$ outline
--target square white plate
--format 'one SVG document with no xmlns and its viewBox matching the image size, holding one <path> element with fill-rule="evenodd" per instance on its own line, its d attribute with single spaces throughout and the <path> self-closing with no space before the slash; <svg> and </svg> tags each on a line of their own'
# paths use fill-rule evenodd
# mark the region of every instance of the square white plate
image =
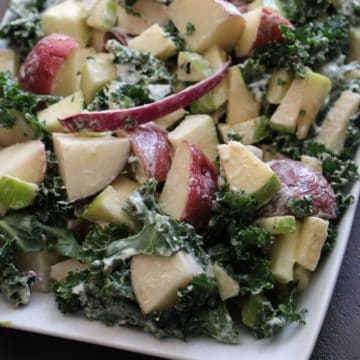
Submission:
<svg viewBox="0 0 360 360">
<path fill-rule="evenodd" d="M 236 360 L 240 358 L 248 360 L 276 360 L 290 358 L 294 360 L 306 360 L 310 358 L 315 343 L 323 322 L 334 288 L 347 244 L 355 214 L 356 203 L 350 207 L 340 223 L 338 240 L 335 248 L 323 262 L 313 277 L 310 286 L 301 297 L 298 305 L 299 309 L 305 308 L 309 311 L 306 318 L 307 322 L 305 327 L 289 326 L 278 336 L 273 339 L 257 341 L 244 331 L 241 337 L 241 343 L 237 345 L 228 345 L 220 344 L 208 339 L 192 339 L 185 343 L 175 339 L 158 340 L 152 336 L 141 331 L 124 327 L 111 328 L 78 316 L 64 316 L 58 310 L 51 294 L 34 294 L 30 305 L 21 309 L 14 309 L 0 297 L 0 322 L 8 322 L 11 328 L 92 343 L 166 358 L 179 359 L 200 359 L 217 360 L 221 358 L 228 360 Z M 357 199 L 360 191 L 360 185 L 358 181 L 352 188 L 351 192 Z M 360 150 L 356 158 L 357 163 L 360 164 Z"/>
</svg>

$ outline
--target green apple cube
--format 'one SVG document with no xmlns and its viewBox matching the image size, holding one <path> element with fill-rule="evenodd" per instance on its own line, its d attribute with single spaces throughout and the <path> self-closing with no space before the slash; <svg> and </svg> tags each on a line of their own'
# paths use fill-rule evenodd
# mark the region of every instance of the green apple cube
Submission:
<svg viewBox="0 0 360 360">
<path fill-rule="evenodd" d="M 238 140 L 245 145 L 249 145 L 258 143 L 266 137 L 268 133 L 268 122 L 266 116 L 261 116 L 254 119 L 249 120 L 239 123 L 231 125 L 225 124 L 219 124 L 219 130 L 224 141 L 227 142 L 231 139 Z"/>
<path fill-rule="evenodd" d="M 224 301 L 239 294 L 240 288 L 238 282 L 233 279 L 226 271 L 223 267 L 216 263 L 214 266 L 214 272 L 216 280 L 218 284 L 219 293 L 222 300 Z"/>
<path fill-rule="evenodd" d="M 329 221 L 316 217 L 306 217 L 303 221 L 301 228 L 301 232 L 297 239 L 297 243 L 295 255 L 295 261 L 307 270 L 314 271 L 316 268 L 321 255 L 322 248 L 327 238 Z"/>
<path fill-rule="evenodd" d="M 37 115 L 39 122 L 44 123 L 46 128 L 50 132 L 64 132 L 64 129 L 57 119 L 63 118 L 80 113 L 84 108 L 84 96 L 81 90 L 75 93 L 52 105 L 38 112 Z"/>
<path fill-rule="evenodd" d="M 16 210 L 24 208 L 31 205 L 37 194 L 38 188 L 36 184 L 26 182 L 19 179 L 11 176 L 5 175 L 0 178 L 0 202 L 3 206 L 7 208 Z"/>
<path fill-rule="evenodd" d="M 190 110 L 192 114 L 208 114 L 214 112 L 216 109 L 216 105 L 214 100 L 214 96 L 212 92 L 210 92 L 205 95 L 191 104 L 190 106 Z"/>
<path fill-rule="evenodd" d="M 85 97 L 86 103 L 90 103 L 95 97 L 97 92 L 104 86 L 114 80 L 116 76 L 116 71 L 115 66 L 112 62 L 112 57 L 108 54 L 104 54 L 100 53 L 93 56 L 88 57 L 85 62 L 83 69 L 81 83 L 81 88 L 83 92 Z"/>
<path fill-rule="evenodd" d="M 306 73 L 306 82 L 304 92 L 303 100 L 300 111 L 297 121 L 297 126 L 296 135 L 298 139 L 303 139 L 307 136 L 310 129 L 326 99 L 331 89 L 331 83 L 330 79 L 323 75 L 308 70 Z"/>
<path fill-rule="evenodd" d="M 218 147 L 221 168 L 226 178 L 231 190 L 240 191 L 244 191 L 258 200 L 259 206 L 268 202 L 282 187 L 281 183 L 276 175 L 267 164 L 264 163 L 260 160 L 240 142 L 230 141 L 228 144 L 220 145 Z"/>
<path fill-rule="evenodd" d="M 103 31 L 110 31 L 114 26 L 116 22 L 117 18 L 117 4 L 115 0 L 99 0 L 91 11 L 90 15 L 87 19 L 87 24 L 91 27 Z"/>
<path fill-rule="evenodd" d="M 178 67 L 177 75 L 179 80 L 182 81 L 193 82 L 197 82 L 205 79 L 209 77 L 213 72 L 211 67 L 209 63 L 200 55 L 196 53 L 192 52 L 181 51 L 178 55 L 177 63 Z"/>
<path fill-rule="evenodd" d="M 42 29 L 45 34 L 59 33 L 67 35 L 71 37 L 77 41 L 81 47 L 85 47 L 90 39 L 90 29 L 86 23 L 86 13 L 83 4 L 74 0 L 67 0 L 51 7 L 44 12 L 41 19 Z"/>
<path fill-rule="evenodd" d="M 345 90 L 340 96 L 328 113 L 321 126 L 318 136 L 316 137 L 316 141 L 325 145 L 325 147 L 333 153 L 337 155 L 341 154 L 344 148 L 349 121 L 352 116 L 356 113 L 360 104 L 360 95 L 349 90 Z"/>
<path fill-rule="evenodd" d="M 290 86 L 293 79 L 293 77 L 291 73 L 285 69 L 281 69 L 274 72 L 271 77 L 269 81 L 268 89 L 266 95 L 267 101 L 271 104 L 279 104 L 284 97 Z"/>
<path fill-rule="evenodd" d="M 87 219 L 94 222 L 99 223 L 122 224 L 129 226 L 133 230 L 137 229 L 136 221 L 127 213 L 123 209 L 126 202 L 132 191 L 138 187 L 137 183 L 123 177 L 120 177 L 112 183 L 112 185 L 107 187 L 92 201 L 84 212 L 82 216 Z"/>
<path fill-rule="evenodd" d="M 296 221 L 294 216 L 273 216 L 275 217 L 260 218 L 256 220 L 256 223 L 263 228 L 267 230 L 272 234 L 282 234 L 291 233 L 295 231 L 296 229 Z"/>
<path fill-rule="evenodd" d="M 243 305 L 241 309 L 242 320 L 244 324 L 248 327 L 253 329 L 257 329 L 263 322 L 264 314 L 263 316 L 264 310 L 266 313 L 267 307 L 272 304 L 262 295 L 250 295 L 246 301 Z"/>
<path fill-rule="evenodd" d="M 281 102 L 270 119 L 269 126 L 276 131 L 285 133 L 294 134 L 297 126 L 297 122 L 301 109 L 303 103 L 304 91 L 306 83 L 306 79 L 295 78 L 291 84 L 288 90 L 283 98 Z"/>
<path fill-rule="evenodd" d="M 261 105 L 256 99 L 253 94 L 248 88 L 243 78 L 241 70 L 239 66 L 233 66 L 229 68 L 228 75 L 228 95 L 227 112 L 226 123 L 231 125 L 253 119 L 259 116 L 260 110 Z"/>
<path fill-rule="evenodd" d="M 298 221 L 296 224 L 295 232 L 279 235 L 276 239 L 273 245 L 271 250 L 270 263 L 270 269 L 276 281 L 285 284 L 293 281 L 294 277 L 293 270 L 294 269 L 296 250 L 298 241 L 301 231 L 301 223 Z"/>
<path fill-rule="evenodd" d="M 172 40 L 158 24 L 154 24 L 139 35 L 133 39 L 129 40 L 128 47 L 132 49 L 142 49 L 152 53 L 154 56 L 164 60 L 176 54 L 177 50 L 176 46 Z"/>
<path fill-rule="evenodd" d="M 218 141 L 216 129 L 213 118 L 208 115 L 188 115 L 173 131 L 169 132 L 168 138 L 175 150 L 183 140 L 187 140 L 196 145 L 202 150 L 209 160 L 215 163 L 217 156 L 217 149 Z"/>
<path fill-rule="evenodd" d="M 358 27 L 351 27 L 350 30 L 349 38 L 350 46 L 350 59 L 353 61 L 360 61 L 360 28 Z"/>
</svg>

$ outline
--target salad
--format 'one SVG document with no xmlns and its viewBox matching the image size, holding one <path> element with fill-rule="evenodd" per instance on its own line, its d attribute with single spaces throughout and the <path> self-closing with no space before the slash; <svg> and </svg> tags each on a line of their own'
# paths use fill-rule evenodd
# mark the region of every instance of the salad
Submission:
<svg viewBox="0 0 360 360">
<path fill-rule="evenodd" d="M 16 307 L 25 306 L 31 301 L 32 291 L 51 291 L 61 312 L 78 313 L 111 326 L 124 325 L 139 327 L 159 338 L 173 336 L 184 340 L 202 335 L 228 344 L 239 343 L 239 326 L 243 325 L 257 338 L 272 337 L 288 323 L 306 324 L 306 310 L 296 307 L 297 294 L 306 290 L 312 274 L 334 246 L 339 219 L 353 200 L 346 190 L 359 176 L 353 157 L 360 142 L 359 116 L 360 94 L 360 5 L 358 1 L 257 0 L 253 1 L 193 0 L 85 0 L 81 1 L 11 0 L 11 19 L 0 28 L 0 37 L 8 41 L 0 52 L 0 294 Z"/>
</svg>

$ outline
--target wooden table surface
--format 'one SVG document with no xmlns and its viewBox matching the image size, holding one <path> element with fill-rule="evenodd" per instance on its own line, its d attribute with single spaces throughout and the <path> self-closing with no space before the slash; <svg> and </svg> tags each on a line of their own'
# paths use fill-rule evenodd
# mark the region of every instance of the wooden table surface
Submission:
<svg viewBox="0 0 360 360">
<path fill-rule="evenodd" d="M 360 224 L 358 220 L 360 213 L 360 207 L 358 206 L 357 212 L 344 262 L 342 266 L 335 292 L 330 305 L 328 313 L 312 356 L 310 360 L 360 360 L 360 271 Z M 62 360 L 70 355 L 81 354 L 81 358 L 115 360 L 121 359 L 134 360 L 150 360 L 154 358 L 113 349 L 45 336 L 32 334 L 24 332 L 0 328 L 0 360 L 49 360 Z M 7 6 L 7 0 L 0 0 L 0 15 L 4 12 Z M 296 359 L 295 353 L 292 359 Z"/>
</svg>

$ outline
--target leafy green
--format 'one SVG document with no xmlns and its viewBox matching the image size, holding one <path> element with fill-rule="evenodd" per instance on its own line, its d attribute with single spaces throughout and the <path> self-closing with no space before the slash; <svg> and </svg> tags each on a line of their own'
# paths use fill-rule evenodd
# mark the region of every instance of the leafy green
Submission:
<svg viewBox="0 0 360 360">
<path fill-rule="evenodd" d="M 76 312 L 82 309 L 88 318 L 102 321 L 108 325 L 130 325 L 142 327 L 146 331 L 160 337 L 176 336 L 184 340 L 192 336 L 208 336 L 222 342 L 233 343 L 238 342 L 238 334 L 225 306 L 220 299 L 216 282 L 204 273 L 195 277 L 187 287 L 179 290 L 174 306 L 170 310 L 157 312 L 144 316 L 140 310 L 131 286 L 129 262 L 130 257 L 137 254 L 152 254 L 169 256 L 183 249 L 194 256 L 205 268 L 208 264 L 208 256 L 202 248 L 202 239 L 189 224 L 181 223 L 163 214 L 154 199 L 157 184 L 155 180 L 150 180 L 130 196 L 125 210 L 144 224 L 143 229 L 137 234 L 129 236 L 129 230 L 124 226 L 110 226 L 103 228 L 94 225 L 86 237 L 79 259 L 92 264 L 90 269 L 78 274 L 70 273 L 65 281 L 55 285 L 54 289 L 57 303 L 63 312 Z"/>
<path fill-rule="evenodd" d="M 19 50 L 23 58 L 25 57 L 40 39 L 44 35 L 41 29 L 41 18 L 40 13 L 46 8 L 47 0 L 11 0 L 10 3 L 9 8 L 13 16 L 11 20 L 0 28 L 0 38 L 8 39 L 11 45 Z"/>
<path fill-rule="evenodd" d="M 117 231 L 117 227 L 104 228 L 94 227 L 92 231 L 88 234 L 84 244 L 84 254 L 87 259 L 96 253 L 98 262 L 100 259 L 106 271 L 115 268 L 129 258 L 137 254 L 150 254 L 155 255 L 170 256 L 182 249 L 191 254 L 202 263 L 206 267 L 208 261 L 208 257 L 202 247 L 202 237 L 197 234 L 192 226 L 186 223 L 179 223 L 168 215 L 164 215 L 154 198 L 157 185 L 156 180 L 150 180 L 138 190 L 135 190 L 129 197 L 125 210 L 144 224 L 142 230 L 137 234 L 127 237 L 122 236 L 127 232 L 122 225 Z M 111 235 L 114 235 L 111 240 Z M 95 245 L 96 249 L 92 246 Z"/>
<path fill-rule="evenodd" d="M 106 47 L 109 52 L 115 55 L 114 63 L 123 66 L 127 66 L 127 75 L 131 74 L 131 78 L 139 78 L 135 82 L 143 85 L 152 84 L 172 84 L 173 80 L 173 76 L 171 75 L 162 61 L 156 58 L 148 51 L 131 49 L 121 44 L 115 40 L 109 40 Z"/>
<path fill-rule="evenodd" d="M 316 0 L 318 1 L 310 0 L 281 0 L 282 8 L 285 13 L 287 19 L 295 23 L 300 25 L 305 24 L 315 19 L 320 15 L 326 12 L 326 11 L 331 4 L 331 0 Z"/>
<path fill-rule="evenodd" d="M 255 336 L 259 339 L 271 337 L 280 329 L 288 323 L 297 322 L 305 325 L 304 316 L 306 312 L 302 311 L 298 313 L 294 312 L 295 305 L 296 287 L 294 284 L 290 284 L 287 293 L 284 295 L 270 298 L 272 301 L 262 295 L 251 295 L 247 298 L 242 307 L 242 318 L 245 325 L 252 329 Z M 280 293 L 280 288 L 276 290 Z"/>
<path fill-rule="evenodd" d="M 113 82 L 111 87 L 104 87 L 96 96 L 93 102 L 89 104 L 88 109 L 90 111 L 100 111 L 109 109 L 110 105 L 113 110 L 114 107 L 119 108 L 128 108 L 138 106 L 157 101 L 168 95 L 171 91 L 170 85 L 160 84 L 138 85 L 140 84 L 130 84 L 123 82 Z"/>
<path fill-rule="evenodd" d="M 47 168 L 45 177 L 39 188 L 38 194 L 33 203 L 29 208 L 29 212 L 33 214 L 43 223 L 47 225 L 61 226 L 65 227 L 69 219 L 75 219 L 75 204 L 68 201 L 65 187 L 62 178 L 59 176 L 57 162 L 54 152 L 51 150 L 47 150 Z"/>
<path fill-rule="evenodd" d="M 312 195 L 306 195 L 300 198 L 292 198 L 288 201 L 287 206 L 293 215 L 297 217 L 302 217 L 309 216 L 313 214 L 313 207 L 312 203 L 313 197 Z"/>
<path fill-rule="evenodd" d="M 35 114 L 37 109 L 40 104 L 52 104 L 60 100 L 58 97 L 32 94 L 21 90 L 17 78 L 11 75 L 10 72 L 0 72 L 0 126 L 6 128 L 13 128 L 18 118 L 24 118 L 27 123 L 31 126 L 34 131 L 34 138 L 43 138 L 45 130 L 42 125 L 36 119 Z"/>
<path fill-rule="evenodd" d="M 138 0 L 117 0 L 119 5 L 125 9 L 127 13 L 131 15 L 140 17 L 142 15 L 132 7 L 135 5 L 137 1 Z"/>
<path fill-rule="evenodd" d="M 301 27 L 297 27 L 294 31 L 285 26 L 280 27 L 282 35 L 285 40 L 284 45 L 273 41 L 269 47 L 254 50 L 254 55 L 245 62 L 244 73 L 253 72 L 253 68 L 265 67 L 268 73 L 275 70 L 273 69 L 286 68 L 301 77 L 305 77 L 305 67 L 317 68 L 325 63 L 337 58 L 341 54 L 346 51 L 348 45 L 349 29 L 349 22 L 346 17 L 339 15 L 334 15 L 329 17 L 323 22 L 313 22 Z"/>
<path fill-rule="evenodd" d="M 165 27 L 165 31 L 166 33 L 170 38 L 176 46 L 177 50 L 177 51 L 181 51 L 185 50 L 185 41 L 179 35 L 179 33 L 173 22 L 170 20 Z"/>
<path fill-rule="evenodd" d="M 0 245 L 8 243 L 13 244 L 14 251 L 21 252 L 28 252 L 41 251 L 45 246 L 61 255 L 72 257 L 77 257 L 80 249 L 80 247 L 72 235 L 68 230 L 45 225 L 38 221 L 35 216 L 23 213 L 14 213 L 0 220 Z"/>
<path fill-rule="evenodd" d="M 63 312 L 76 312 L 82 308 L 87 317 L 94 320 L 98 320 L 110 326 L 119 325 L 129 325 L 141 327 L 147 332 L 151 333 L 160 338 L 174 336 L 185 340 L 189 337 L 196 336 L 207 336 L 226 343 L 236 343 L 238 339 L 238 334 L 225 306 L 218 297 L 216 281 L 204 274 L 196 276 L 188 286 L 178 291 L 177 299 L 172 309 L 167 311 L 156 312 L 148 315 L 143 315 L 135 301 L 135 297 L 132 290 L 128 265 L 124 263 L 115 272 L 105 273 L 96 268 L 80 273 L 70 273 L 65 281 L 56 284 L 54 288 L 57 302 Z"/>
<path fill-rule="evenodd" d="M 35 273 L 31 271 L 23 272 L 20 273 L 12 263 L 3 269 L 2 269 L 0 277 L 0 290 L 5 296 L 15 307 L 19 307 L 25 305 L 29 303 L 31 294 L 31 287 L 35 282 L 37 278 Z"/>
</svg>

